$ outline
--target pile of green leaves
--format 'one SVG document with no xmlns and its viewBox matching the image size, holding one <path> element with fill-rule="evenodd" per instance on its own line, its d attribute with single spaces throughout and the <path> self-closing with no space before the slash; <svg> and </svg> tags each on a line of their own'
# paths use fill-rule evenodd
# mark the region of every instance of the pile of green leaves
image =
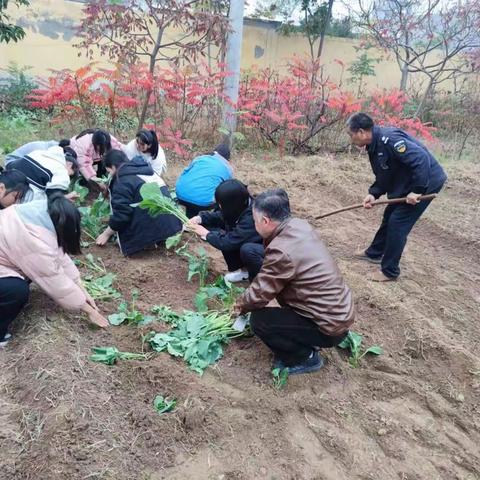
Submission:
<svg viewBox="0 0 480 480">
<path fill-rule="evenodd" d="M 349 349 L 350 353 L 349 362 L 351 366 L 355 368 L 358 367 L 360 361 L 366 354 L 370 353 L 376 355 L 380 355 L 384 352 L 381 347 L 375 345 L 368 348 L 363 351 L 361 346 L 362 342 L 362 335 L 352 331 L 350 331 L 347 336 L 338 346 L 343 349 Z"/>
<path fill-rule="evenodd" d="M 131 302 L 124 301 L 119 305 L 117 313 L 109 315 L 108 318 L 109 322 L 113 325 L 119 325 L 123 323 L 129 324 L 144 325 L 149 323 L 154 320 L 154 316 L 144 315 L 139 311 L 138 311 L 135 304 L 139 294 L 138 290 L 132 290 Z"/>
<path fill-rule="evenodd" d="M 194 302 L 196 309 L 201 312 L 205 312 L 209 310 L 209 306 L 208 305 L 209 301 L 215 301 L 220 310 L 229 310 L 234 304 L 238 296 L 243 293 L 244 289 L 236 286 L 229 281 L 225 280 L 224 276 L 218 276 L 214 283 L 205 285 L 199 289 L 195 297 Z"/>
<path fill-rule="evenodd" d="M 161 395 L 157 395 L 154 400 L 153 404 L 155 409 L 157 413 L 161 414 L 172 411 L 175 407 L 177 403 L 177 399 L 169 399 L 168 397 L 164 397 Z"/>
<path fill-rule="evenodd" d="M 152 183 L 146 183 L 141 187 L 140 192 L 143 200 L 137 205 L 141 208 L 147 210 L 151 216 L 157 216 L 161 214 L 171 214 L 177 217 L 184 224 L 188 223 L 189 220 L 182 209 L 170 198 L 163 195 L 158 184 Z"/>
<path fill-rule="evenodd" d="M 107 222 L 110 215 L 110 208 L 109 204 L 100 193 L 98 197 L 90 206 L 78 207 L 82 217 L 81 220 L 81 224 L 82 232 L 86 234 L 91 240 L 95 241 L 97 237 L 101 234 Z"/>
<path fill-rule="evenodd" d="M 94 300 L 103 300 L 103 301 L 120 298 L 121 294 L 113 286 L 116 275 L 107 271 L 100 256 L 96 260 L 92 254 L 87 254 L 84 260 L 78 259 L 74 262 L 78 265 L 82 265 L 92 271 L 92 274 L 89 274 L 82 277 L 82 281 L 85 288 Z M 97 277 L 93 274 L 100 274 L 100 277 Z"/>
<path fill-rule="evenodd" d="M 123 352 L 119 351 L 116 347 L 92 347 L 92 355 L 90 356 L 90 360 L 95 362 L 102 363 L 107 365 L 111 365 L 115 364 L 119 360 L 144 360 L 148 358 L 148 354 L 138 353 Z"/>
<path fill-rule="evenodd" d="M 183 357 L 191 369 L 200 374 L 210 365 L 215 363 L 223 354 L 222 345 L 232 338 L 243 335 L 232 328 L 232 321 L 230 315 L 216 312 L 202 312 L 184 311 L 181 315 L 169 310 L 159 311 L 159 307 L 156 307 L 157 315 L 172 324 L 173 328 L 167 333 L 150 332 L 145 338 L 154 350 L 159 352 L 166 351 L 172 356 Z"/>
</svg>

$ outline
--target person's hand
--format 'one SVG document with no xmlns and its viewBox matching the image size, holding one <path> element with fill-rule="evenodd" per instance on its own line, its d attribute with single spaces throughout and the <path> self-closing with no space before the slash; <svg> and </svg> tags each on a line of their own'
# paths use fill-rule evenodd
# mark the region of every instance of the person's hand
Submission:
<svg viewBox="0 0 480 480">
<path fill-rule="evenodd" d="M 192 224 L 193 225 L 189 225 L 189 230 L 195 233 L 201 237 L 203 239 L 205 239 L 209 232 L 210 231 L 200 225 Z"/>
<path fill-rule="evenodd" d="M 415 205 L 420 202 L 419 198 L 421 195 L 422 194 L 417 194 L 412 192 L 408 194 L 406 198 L 406 203 L 411 205 Z"/>
<path fill-rule="evenodd" d="M 237 316 L 241 315 L 242 311 L 242 310 L 241 306 L 237 303 L 235 303 L 232 310 L 233 316 Z"/>
<path fill-rule="evenodd" d="M 72 202 L 76 202 L 74 201 L 80 198 L 80 194 L 77 192 L 73 191 L 65 195 L 65 199 L 66 198 Z"/>
<path fill-rule="evenodd" d="M 88 314 L 90 323 L 94 324 L 102 328 L 105 328 L 109 326 L 109 322 L 108 321 L 98 310 L 92 309 L 92 311 Z"/>
<path fill-rule="evenodd" d="M 88 303 L 86 302 L 81 309 L 82 311 L 88 315 L 90 323 L 94 324 L 102 328 L 105 328 L 109 326 L 109 322 L 108 321 L 99 311 L 94 308 Z"/>
<path fill-rule="evenodd" d="M 84 289 L 84 293 L 86 297 L 86 301 L 88 305 L 89 305 L 94 309 L 98 311 L 98 308 L 94 300 L 88 292 Z"/>
<path fill-rule="evenodd" d="M 105 231 L 99 235 L 96 240 L 96 245 L 101 246 L 105 246 L 107 243 L 110 237 L 110 235 L 108 231 Z"/>
<path fill-rule="evenodd" d="M 191 218 L 188 223 L 194 225 L 201 225 L 202 221 L 201 216 L 197 215 L 197 216 Z"/>
<path fill-rule="evenodd" d="M 369 194 L 364 198 L 363 202 L 363 207 L 366 209 L 370 209 L 374 206 L 371 204 L 375 201 L 375 197 L 373 195 Z"/>
</svg>

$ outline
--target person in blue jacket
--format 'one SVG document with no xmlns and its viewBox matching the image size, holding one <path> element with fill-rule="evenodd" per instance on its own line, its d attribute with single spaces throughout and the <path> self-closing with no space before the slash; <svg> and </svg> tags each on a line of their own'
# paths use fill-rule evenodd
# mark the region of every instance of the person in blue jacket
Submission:
<svg viewBox="0 0 480 480">
<path fill-rule="evenodd" d="M 203 211 L 191 219 L 188 227 L 211 245 L 221 251 L 224 257 L 229 273 L 225 275 L 226 281 L 237 282 L 249 279 L 251 282 L 261 269 L 264 256 L 263 240 L 256 230 L 252 212 L 252 199 L 246 186 L 238 180 L 230 179 L 221 183 L 215 190 L 215 199 L 218 209 L 213 212 Z"/>
<path fill-rule="evenodd" d="M 147 210 L 141 208 L 137 205 L 142 199 L 140 192 L 141 187 L 146 183 L 156 183 L 160 188 L 161 193 L 166 197 L 170 197 L 168 188 L 160 176 L 154 172 L 152 166 L 142 157 L 138 156 L 129 161 L 125 153 L 119 150 L 110 150 L 102 159 L 104 166 L 112 178 L 109 185 L 111 212 L 107 228 L 96 240 L 96 244 L 100 246 L 105 245 L 113 234 L 117 233 L 118 241 L 122 253 L 126 256 L 132 255 L 148 247 L 154 246 L 181 231 L 183 226 L 178 218 L 170 214 L 162 214 L 152 218 Z"/>
<path fill-rule="evenodd" d="M 365 113 L 356 113 L 347 120 L 347 130 L 353 144 L 359 146 L 366 147 L 375 179 L 363 201 L 363 206 L 368 209 L 372 207 L 372 202 L 385 194 L 390 198 L 407 197 L 406 203 L 388 205 L 385 210 L 381 224 L 370 246 L 365 250 L 356 253 L 356 257 L 381 265 L 381 270 L 370 276 L 370 280 L 381 282 L 395 280 L 400 274 L 399 263 L 411 229 L 429 205 L 430 201 L 418 201 L 419 196 L 426 194 L 437 193 L 442 189 L 447 177 L 443 169 L 436 159 L 422 143 L 401 129 L 374 125 L 373 119 Z"/>
<path fill-rule="evenodd" d="M 199 212 L 213 208 L 215 202 L 214 198 L 215 190 L 220 183 L 226 180 L 233 178 L 233 169 L 229 162 L 230 158 L 230 148 L 226 145 L 222 144 L 217 146 L 213 152 L 199 156 L 193 159 L 189 166 L 184 170 L 178 179 L 176 185 L 176 195 L 179 203 L 186 207 L 186 214 L 189 219 L 199 214 Z"/>
</svg>

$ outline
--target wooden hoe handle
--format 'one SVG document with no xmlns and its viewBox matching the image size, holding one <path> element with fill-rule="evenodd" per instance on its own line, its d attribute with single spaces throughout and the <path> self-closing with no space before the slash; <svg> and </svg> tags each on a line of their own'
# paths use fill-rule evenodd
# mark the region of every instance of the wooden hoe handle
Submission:
<svg viewBox="0 0 480 480">
<path fill-rule="evenodd" d="M 345 207 L 314 217 L 316 220 L 320 219 L 339 213 L 355 209 L 362 208 L 364 203 L 360 203 Z M 406 202 L 407 197 L 403 197 L 401 198 L 390 199 L 382 200 L 377 200 L 372 202 L 372 206 L 387 204 L 388 205 L 402 203 Z M 430 194 L 426 195 L 423 195 L 418 198 L 419 201 L 426 200 L 432 200 L 436 198 L 437 194 Z"/>
</svg>

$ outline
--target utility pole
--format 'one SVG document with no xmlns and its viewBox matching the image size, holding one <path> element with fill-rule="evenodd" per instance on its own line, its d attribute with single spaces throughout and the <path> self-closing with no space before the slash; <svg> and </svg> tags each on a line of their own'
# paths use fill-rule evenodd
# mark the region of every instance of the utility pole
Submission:
<svg viewBox="0 0 480 480">
<path fill-rule="evenodd" d="M 241 54 L 242 48 L 243 25 L 244 7 L 244 0 L 230 0 L 229 17 L 230 31 L 227 38 L 226 51 L 226 67 L 230 75 L 225 78 L 224 93 L 233 105 L 237 105 L 239 93 Z M 232 146 L 233 134 L 236 130 L 237 119 L 235 107 L 225 101 L 223 111 L 223 123 L 224 129 L 228 130 L 228 136 L 226 133 L 223 140 Z"/>
</svg>

